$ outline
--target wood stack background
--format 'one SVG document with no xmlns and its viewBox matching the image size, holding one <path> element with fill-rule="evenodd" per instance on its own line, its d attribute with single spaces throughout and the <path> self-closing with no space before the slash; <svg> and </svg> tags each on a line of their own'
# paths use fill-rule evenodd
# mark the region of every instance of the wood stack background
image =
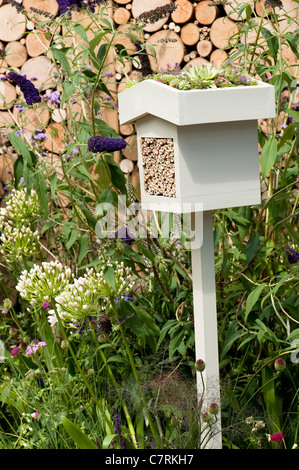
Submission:
<svg viewBox="0 0 299 470">
<path fill-rule="evenodd" d="M 144 41 L 147 47 L 155 45 L 157 60 L 148 55 L 148 69 L 140 61 L 126 62 L 124 66 L 117 62 L 110 70 L 114 77 L 111 87 L 116 94 L 115 104 L 117 101 L 117 93 L 123 90 L 126 80 L 137 78 L 140 73 L 146 74 L 176 63 L 183 67 L 188 67 L 194 64 L 211 62 L 217 66 L 221 65 L 227 58 L 227 52 L 223 48 L 233 49 L 233 43 L 229 45 L 229 38 L 238 33 L 246 14 L 245 10 L 239 19 L 233 7 L 243 2 L 239 0 L 232 0 L 226 3 L 209 0 L 194 1 L 188 0 L 175 0 L 177 7 L 173 13 L 155 23 L 144 26 Z M 53 69 L 47 48 L 48 44 L 47 27 L 42 31 L 38 30 L 38 22 L 48 17 L 40 14 L 29 20 L 6 0 L 0 0 L 0 48 L 8 53 L 0 60 L 0 74 L 4 74 L 8 67 L 27 74 L 27 78 L 36 77 L 34 85 L 50 92 L 56 89 L 56 84 L 52 77 Z M 139 183 L 135 129 L 133 125 L 118 126 L 117 106 L 115 110 L 108 110 L 103 113 L 103 119 L 127 140 L 128 146 L 116 157 L 124 173 L 129 173 L 136 188 Z M 58 162 L 58 151 L 64 148 L 63 138 L 65 131 L 63 123 L 66 115 L 65 109 L 57 109 L 52 114 L 42 106 L 36 111 L 26 111 L 27 123 L 24 127 L 31 132 L 42 123 L 46 126 L 54 125 L 57 130 L 54 147 L 46 148 L 52 154 L 52 163 Z M 118 30 L 124 30 L 128 22 L 145 12 L 172 2 L 174 0 L 114 0 L 111 4 L 111 13 Z M 14 123 L 18 118 L 18 110 L 11 108 L 9 113 L 6 105 L 3 101 L 3 95 L 7 103 L 13 101 L 19 91 L 8 82 L 0 80 L 0 128 L 7 123 Z M 13 163 L 16 157 L 6 138 L 2 136 L 0 146 L 0 181 L 0 195 L 4 194 L 3 185 L 12 178 Z M 28 11 L 33 7 L 47 12 L 55 17 L 58 12 L 57 0 L 17 0 Z M 292 0 L 283 0 L 285 10 L 294 20 L 298 19 L 298 4 Z M 290 66 L 298 64 L 296 57 L 287 45 L 283 45 L 283 55 Z M 288 22 L 286 16 L 281 22 L 281 26 L 285 32 L 292 32 L 299 26 L 297 21 Z M 120 42 L 127 48 L 130 55 L 134 57 L 137 51 L 137 46 L 123 36 Z M 256 1 L 250 0 L 259 20 L 262 16 L 265 0 Z M 255 36 L 253 32 L 248 41 L 255 42 Z M 271 29 L 268 22 L 264 19 L 264 26 Z M 80 20 L 80 15 L 75 15 L 75 20 Z"/>
</svg>

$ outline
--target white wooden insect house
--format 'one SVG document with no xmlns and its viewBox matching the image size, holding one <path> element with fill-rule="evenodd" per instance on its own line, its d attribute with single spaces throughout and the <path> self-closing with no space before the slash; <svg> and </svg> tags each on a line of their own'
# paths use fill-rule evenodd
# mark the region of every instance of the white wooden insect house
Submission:
<svg viewBox="0 0 299 470">
<path fill-rule="evenodd" d="M 163 211 L 176 213 L 193 212 L 193 203 L 202 204 L 203 210 L 207 210 L 256 204 L 260 202 L 260 184 L 258 150 L 257 119 L 275 117 L 274 86 L 261 82 L 253 86 L 239 86 L 227 88 L 192 90 L 179 90 L 153 80 L 145 80 L 119 93 L 119 114 L 120 124 L 136 123 L 141 200 L 143 209 L 152 209 L 154 204 L 161 205 Z"/>
<path fill-rule="evenodd" d="M 136 123 L 142 209 L 185 214 L 191 212 L 201 215 L 201 227 L 194 228 L 202 231 L 202 243 L 196 247 L 191 247 L 196 360 L 202 360 L 206 363 L 204 371 L 205 395 L 201 410 L 208 409 L 208 403 L 220 403 L 220 389 L 215 278 L 213 226 L 213 210 L 216 209 L 259 204 L 261 199 L 258 145 L 257 118 L 273 118 L 275 114 L 275 100 L 274 87 L 261 81 L 254 85 L 194 90 L 180 90 L 150 79 L 146 79 L 119 94 L 119 118 L 121 124 Z M 212 430 L 206 448 L 222 448 L 221 423 L 219 418 Z M 202 388 L 202 381 L 198 371 L 197 380 L 199 395 Z"/>
</svg>

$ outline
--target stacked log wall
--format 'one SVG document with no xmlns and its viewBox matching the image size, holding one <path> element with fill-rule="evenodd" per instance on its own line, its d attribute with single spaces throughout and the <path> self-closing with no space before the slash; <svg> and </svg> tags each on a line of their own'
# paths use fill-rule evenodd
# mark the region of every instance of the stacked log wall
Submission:
<svg viewBox="0 0 299 470">
<path fill-rule="evenodd" d="M 209 0 L 175 0 L 177 7 L 172 13 L 156 22 L 148 24 L 144 27 L 144 40 L 148 53 L 148 68 L 144 67 L 143 61 L 137 60 L 132 63 L 128 61 L 123 65 L 117 63 L 109 69 L 115 78 L 111 88 L 116 94 L 116 110 L 103 113 L 104 120 L 114 128 L 129 144 L 116 158 L 125 174 L 130 174 L 135 188 L 139 183 L 139 174 L 137 160 L 137 148 L 134 125 L 119 126 L 117 110 L 117 93 L 123 90 L 126 81 L 147 73 L 178 63 L 182 67 L 188 67 L 192 65 L 211 63 L 219 67 L 227 60 L 229 50 L 233 50 L 234 43 L 229 40 L 238 33 L 246 17 L 246 10 L 239 17 L 234 7 L 243 2 L 236 0 L 226 3 Z M 32 7 L 47 12 L 28 19 L 6 0 L 0 0 L 0 49 L 5 51 L 4 58 L 0 53 L 0 74 L 5 74 L 8 67 L 26 74 L 28 78 L 35 77 L 35 85 L 47 91 L 56 90 L 56 84 L 52 77 L 53 67 L 47 49 L 48 45 L 47 26 L 42 31 L 38 26 L 38 22 L 47 19 L 47 13 L 55 17 L 58 13 L 58 5 L 56 0 L 16 0 L 29 12 Z M 111 11 L 116 27 L 121 31 L 133 20 L 137 20 L 142 13 L 173 2 L 173 0 L 115 0 L 111 5 Z M 26 128 L 31 131 L 41 123 L 51 132 L 51 126 L 56 127 L 55 148 L 51 147 L 48 151 L 52 151 L 54 162 L 63 145 L 65 109 L 57 109 L 52 115 L 41 105 L 40 110 L 27 112 L 28 123 Z M 14 109 L 7 109 L 7 104 L 15 99 L 20 91 L 5 81 L 0 81 L 0 128 L 7 123 L 12 123 L 18 119 L 18 111 Z M 3 195 L 3 185 L 12 178 L 13 161 L 16 157 L 6 138 L 2 136 L 0 178 L 3 184 L 0 191 Z M 293 32 L 298 25 L 298 4 L 292 0 L 283 0 L 284 8 L 293 21 L 288 23 L 287 17 L 280 22 L 285 32 Z M 251 1 L 257 20 L 262 21 L 265 0 Z M 290 48 L 284 45 L 283 54 L 290 66 L 297 65 L 297 60 Z M 138 48 L 130 42 L 126 43 L 123 35 L 122 42 L 129 50 L 133 58 Z M 272 26 L 265 18 L 262 25 L 271 30 Z M 155 47 L 156 59 L 150 54 L 151 46 Z M 254 31 L 248 39 L 252 42 L 256 41 Z M 80 15 L 75 18 L 80 21 Z M 261 43 L 259 47 L 266 47 Z"/>
</svg>

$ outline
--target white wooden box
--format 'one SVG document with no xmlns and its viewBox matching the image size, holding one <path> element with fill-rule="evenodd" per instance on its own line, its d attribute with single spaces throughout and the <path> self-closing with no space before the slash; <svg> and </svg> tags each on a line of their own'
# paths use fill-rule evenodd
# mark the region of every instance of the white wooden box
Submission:
<svg viewBox="0 0 299 470">
<path fill-rule="evenodd" d="M 141 202 L 143 208 L 177 213 L 196 212 L 193 205 L 201 206 L 201 210 L 210 210 L 222 208 L 259 204 L 261 200 L 258 148 L 257 119 L 275 117 L 275 100 L 274 87 L 259 81 L 257 85 L 215 89 L 182 91 L 152 80 L 145 80 L 118 94 L 120 124 L 136 123 L 138 149 L 138 162 L 140 173 Z"/>
</svg>

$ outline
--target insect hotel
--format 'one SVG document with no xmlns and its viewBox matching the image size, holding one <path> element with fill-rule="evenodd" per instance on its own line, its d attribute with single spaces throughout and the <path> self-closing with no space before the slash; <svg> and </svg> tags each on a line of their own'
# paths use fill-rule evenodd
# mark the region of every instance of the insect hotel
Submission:
<svg viewBox="0 0 299 470">
<path fill-rule="evenodd" d="M 260 82 L 254 86 L 193 90 L 179 90 L 153 80 L 145 80 L 119 93 L 119 114 L 120 124 L 127 124 L 135 122 L 137 135 L 138 163 L 140 174 L 140 186 L 142 207 L 176 213 L 194 212 L 194 204 L 201 204 L 204 211 L 223 208 L 257 204 L 260 202 L 260 185 L 257 128 L 257 119 L 275 116 L 273 86 Z"/>
<path fill-rule="evenodd" d="M 202 376 L 197 371 L 197 385 L 199 399 L 204 389 L 204 396 L 201 406 L 204 412 L 210 404 L 220 403 L 220 392 L 217 313 L 214 258 L 213 209 L 259 204 L 261 199 L 258 147 L 257 119 L 275 117 L 275 99 L 273 86 L 260 82 L 255 85 L 195 90 L 180 90 L 150 79 L 136 84 L 119 94 L 119 116 L 121 124 L 136 123 L 138 160 L 140 172 L 141 202 L 144 209 L 178 213 L 194 213 L 195 231 L 201 231 L 201 246 L 191 246 L 195 343 L 196 361 L 203 360 L 206 365 Z M 206 448 L 220 449 L 222 445 L 221 423 L 220 418 L 213 428 Z M 202 377 L 205 385 L 203 390 Z"/>
</svg>

